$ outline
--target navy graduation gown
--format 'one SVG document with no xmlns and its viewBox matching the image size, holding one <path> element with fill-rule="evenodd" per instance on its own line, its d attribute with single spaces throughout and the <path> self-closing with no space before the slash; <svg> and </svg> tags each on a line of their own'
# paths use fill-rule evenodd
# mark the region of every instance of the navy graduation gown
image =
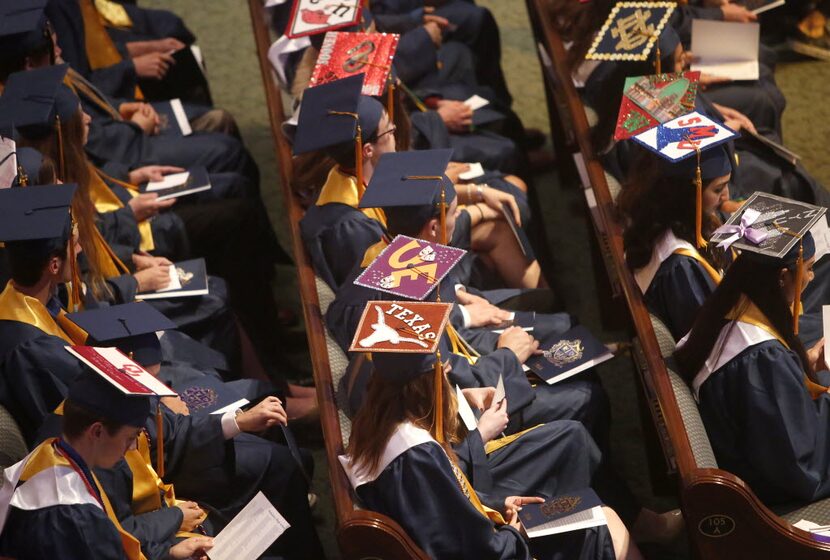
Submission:
<svg viewBox="0 0 830 560">
<path fill-rule="evenodd" d="M 381 239 L 385 232 L 383 225 L 360 211 L 345 204 L 330 203 L 319 206 L 315 205 L 309 207 L 299 224 L 303 241 L 309 253 L 314 270 L 333 290 L 337 290 L 346 280 L 353 267 L 360 264 L 367 249 Z"/>
<path fill-rule="evenodd" d="M 90 504 L 75 504 L 71 505 L 60 505 L 34 510 L 23 510 L 12 507 L 0 540 L 0 554 L 19 560 L 42 560 L 48 558 L 61 558 L 107 560 L 125 560 L 126 558 L 120 537 L 115 527 L 101 508 Z"/>
<path fill-rule="evenodd" d="M 689 332 L 699 309 L 716 287 L 710 276 L 696 260 L 685 255 L 671 254 L 660 266 L 644 296 L 647 308 L 667 326 L 676 342 Z"/>
<path fill-rule="evenodd" d="M 477 511 L 462 492 L 445 453 L 436 442 L 427 442 L 406 450 L 391 462 L 374 481 L 359 486 L 356 491 L 363 504 L 368 508 L 389 516 L 398 522 L 407 533 L 431 558 L 477 559 L 481 558 L 504 559 L 583 559 L 614 558 L 613 547 L 606 526 L 559 536 L 528 541 L 510 526 L 497 526 Z"/>
<path fill-rule="evenodd" d="M 787 502 L 809 503 L 830 496 L 830 394 L 822 394 L 814 401 L 805 387 L 804 372 L 796 355 L 776 340 L 768 340 L 747 348 L 711 375 L 699 388 L 700 411 L 720 467 L 741 477 L 765 503 L 775 504 Z"/>
<path fill-rule="evenodd" d="M 28 445 L 33 446 L 37 432 L 44 420 L 63 401 L 69 385 L 83 372 L 86 366 L 63 348 L 68 344 L 63 339 L 50 335 L 31 325 L 16 321 L 2 320 L 0 324 L 0 404 L 7 408 L 18 424 Z"/>
<path fill-rule="evenodd" d="M 123 43 L 134 41 L 152 40 L 171 37 L 179 40 L 186 44 L 192 44 L 196 39 L 180 17 L 171 11 L 145 8 L 125 3 L 122 3 L 133 24 L 131 28 L 126 29 L 110 27 L 106 28 L 108 33 L 115 41 Z"/>
</svg>

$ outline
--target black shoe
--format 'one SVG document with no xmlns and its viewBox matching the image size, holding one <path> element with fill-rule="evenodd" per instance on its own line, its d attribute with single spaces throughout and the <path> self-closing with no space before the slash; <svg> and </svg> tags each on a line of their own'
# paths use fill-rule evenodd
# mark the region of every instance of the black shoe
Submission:
<svg viewBox="0 0 830 560">
<path fill-rule="evenodd" d="M 788 40 L 789 47 L 796 53 L 820 60 L 830 61 L 830 36 L 826 33 L 820 37 L 816 38 L 811 38 L 799 31 L 798 30 L 796 35 Z"/>
</svg>

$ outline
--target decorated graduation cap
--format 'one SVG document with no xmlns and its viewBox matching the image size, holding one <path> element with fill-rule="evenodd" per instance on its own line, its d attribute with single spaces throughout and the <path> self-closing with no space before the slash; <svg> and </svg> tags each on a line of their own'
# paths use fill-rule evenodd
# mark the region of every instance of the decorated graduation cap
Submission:
<svg viewBox="0 0 830 560">
<path fill-rule="evenodd" d="M 96 370 L 90 369 L 76 379 L 74 383 L 69 387 L 67 399 L 88 412 L 124 426 L 143 427 L 152 413 L 150 395 L 139 393 L 134 393 L 120 385 L 107 380 Z"/>
<path fill-rule="evenodd" d="M 696 189 L 696 246 L 703 249 L 707 244 L 702 235 L 702 203 L 703 181 L 727 174 L 731 171 L 731 161 L 724 149 L 712 151 L 737 135 L 734 131 L 697 110 L 654 127 L 633 137 L 636 142 L 662 157 L 668 164 L 663 165 L 664 173 L 673 176 L 692 176 Z"/>
<path fill-rule="evenodd" d="M 33 49 L 45 44 L 52 44 L 45 11 L 48 0 L 0 0 L 0 59 L 7 60 L 24 55 Z"/>
<path fill-rule="evenodd" d="M 375 373 L 383 379 L 397 385 L 404 385 L 424 374 L 433 373 L 435 384 L 434 402 L 436 410 L 432 435 L 439 441 L 443 441 L 443 369 L 439 347 L 439 342 L 446 326 L 453 303 L 398 301 L 369 301 L 366 305 L 350 349 L 357 352 L 370 352 Z"/>
<path fill-rule="evenodd" d="M 388 153 L 381 156 L 370 182 L 359 203 L 359 208 L 382 208 L 386 214 L 390 229 L 407 232 L 416 231 L 438 213 L 441 220 L 442 234 L 441 243 L 446 244 L 446 209 L 456 195 L 453 183 L 446 177 L 445 172 L 453 153 L 451 149 L 423 150 Z"/>
<path fill-rule="evenodd" d="M 616 4 L 598 33 L 585 58 L 589 60 L 614 61 L 646 61 L 655 50 L 655 61 L 659 62 L 664 48 L 668 48 L 668 45 L 659 45 L 658 40 L 676 6 L 675 2 L 635 2 L 623 1 Z M 660 68 L 655 69 L 660 74 Z"/>
<path fill-rule="evenodd" d="M 299 154 L 333 147 L 351 142 L 355 144 L 355 170 L 359 185 L 363 183 L 363 170 L 362 151 L 364 138 L 368 138 L 376 134 L 384 108 L 376 99 L 361 94 L 364 75 L 359 74 L 307 89 L 304 93 L 294 139 L 294 153 Z"/>
<path fill-rule="evenodd" d="M 59 169 L 60 179 L 65 176 L 61 122 L 68 122 L 79 110 L 80 101 L 73 91 L 63 83 L 69 66 L 65 65 L 50 66 L 12 74 L 8 79 L 3 94 L 0 98 L 0 117 L 4 120 L 10 119 L 18 133 L 27 138 L 42 138 L 54 132 L 57 134 L 59 154 Z"/>
<path fill-rule="evenodd" d="M 144 302 L 134 302 L 125 304 L 110 306 L 66 315 L 69 319 L 88 333 L 88 344 L 105 347 L 116 347 L 143 367 L 159 364 L 162 360 L 162 352 L 160 342 L 155 332 L 177 328 L 173 322 L 149 304 Z"/>
<path fill-rule="evenodd" d="M 394 114 L 394 79 L 392 73 L 392 65 L 399 38 L 399 34 L 331 31 L 325 35 L 310 81 L 311 86 L 319 85 L 360 73 L 365 74 L 361 94 L 369 96 L 380 96 L 385 89 L 387 93 L 386 109 L 391 121 Z"/>
<path fill-rule="evenodd" d="M 621 104 L 614 136 L 614 140 L 624 140 L 659 125 L 691 112 L 695 110 L 695 101 L 700 74 L 699 72 L 685 72 L 681 73 L 668 73 L 631 77 L 626 78 Z"/>
<path fill-rule="evenodd" d="M 799 331 L 798 323 L 801 307 L 801 290 L 804 272 L 804 262 L 815 254 L 815 242 L 809 230 L 826 214 L 827 208 L 812 205 L 762 192 L 755 192 L 726 223 L 714 232 L 711 241 L 723 249 L 732 247 L 741 251 L 741 256 L 766 265 L 784 267 L 794 271 L 796 291 L 793 307 L 793 327 L 796 335 Z"/>
<path fill-rule="evenodd" d="M 291 14 L 285 34 L 290 38 L 314 35 L 352 25 L 358 22 L 361 16 L 361 0 L 332 0 L 328 1 L 312 0 L 294 0 Z"/>
</svg>

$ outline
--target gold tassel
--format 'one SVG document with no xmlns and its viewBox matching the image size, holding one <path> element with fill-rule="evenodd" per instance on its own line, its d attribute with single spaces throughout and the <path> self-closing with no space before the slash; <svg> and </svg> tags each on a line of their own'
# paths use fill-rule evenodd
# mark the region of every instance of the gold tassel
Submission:
<svg viewBox="0 0 830 560">
<path fill-rule="evenodd" d="M 159 477 L 163 478 L 165 473 L 164 466 L 164 452 L 163 421 L 163 417 L 161 409 L 161 403 L 160 400 L 157 407 L 156 416 L 157 445 L 156 454 L 156 471 Z"/>
<path fill-rule="evenodd" d="M 58 148 L 60 180 L 65 182 L 65 167 L 64 148 L 62 135 L 61 122 L 60 116 L 56 116 L 56 127 L 58 144 Z"/>
<path fill-rule="evenodd" d="M 436 360 L 434 375 L 435 394 L 434 397 L 434 437 L 440 443 L 444 443 L 445 439 L 444 437 L 443 406 L 443 368 L 441 360 L 440 350 L 436 350 Z"/>
<path fill-rule="evenodd" d="M 441 190 L 440 215 L 441 241 L 442 245 L 447 245 L 448 241 L 447 237 L 446 218 L 446 211 L 447 207 L 446 202 L 446 192 L 444 187 L 442 183 Z"/>
<path fill-rule="evenodd" d="M 661 51 L 659 47 L 660 46 L 655 45 L 655 73 L 657 74 L 661 74 Z"/>
<path fill-rule="evenodd" d="M 364 188 L 363 171 L 363 165 L 362 150 L 363 144 L 361 127 L 358 120 L 356 125 L 355 148 L 355 167 L 357 183 L 358 183 L 358 188 Z"/>
<path fill-rule="evenodd" d="M 69 245 L 69 257 L 70 275 L 71 279 L 68 291 L 68 307 L 71 312 L 76 312 L 82 309 L 81 294 L 81 278 L 74 245 L 75 233 L 78 227 L 73 215 L 70 206 L 70 217 L 71 225 Z"/>
<path fill-rule="evenodd" d="M 694 181 L 696 188 L 695 228 L 696 248 L 701 249 L 706 248 L 708 244 L 702 235 L 702 198 L 703 186 L 701 166 L 701 152 L 697 144 L 694 144 L 696 152 L 697 162 Z"/>
<path fill-rule="evenodd" d="M 387 88 L 387 110 L 388 118 L 390 123 L 394 123 L 394 102 L 395 86 L 390 71 L 389 78 Z"/>
<path fill-rule="evenodd" d="M 799 321 L 801 305 L 801 296 L 804 273 L 803 244 L 801 240 L 799 240 L 799 252 L 796 264 L 795 285 L 795 296 L 792 309 L 793 315 L 793 330 L 795 335 L 799 335 Z"/>
</svg>

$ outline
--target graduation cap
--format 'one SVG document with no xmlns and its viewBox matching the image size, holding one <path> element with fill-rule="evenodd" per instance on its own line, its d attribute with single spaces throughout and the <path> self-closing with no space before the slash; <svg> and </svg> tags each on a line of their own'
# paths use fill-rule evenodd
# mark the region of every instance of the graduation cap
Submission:
<svg viewBox="0 0 830 560">
<path fill-rule="evenodd" d="M 0 120 L 6 122 L 10 121 L 22 136 L 33 139 L 42 138 L 54 132 L 57 134 L 59 157 L 59 178 L 65 177 L 63 142 L 61 132 L 61 122 L 68 122 L 79 111 L 80 101 L 76 94 L 63 82 L 69 67 L 65 65 L 50 66 L 12 74 L 8 78 L 3 94 L 0 98 Z"/>
<path fill-rule="evenodd" d="M 35 186 L 24 188 L 10 188 L 0 190 L 0 241 L 5 242 L 8 249 L 13 251 L 18 248 L 24 252 L 34 251 L 40 254 L 46 254 L 65 247 L 71 236 L 71 223 L 70 209 L 71 201 L 77 186 L 76 184 L 63 184 L 61 185 Z"/>
<path fill-rule="evenodd" d="M 340 0 L 322 3 L 318 0 L 294 0 L 291 16 L 285 34 L 290 38 L 314 35 L 333 30 L 353 25 L 361 18 L 361 0 Z"/>
<path fill-rule="evenodd" d="M 621 104 L 614 136 L 614 140 L 623 140 L 643 132 L 658 125 L 694 111 L 696 94 L 700 75 L 699 71 L 698 72 L 668 73 L 626 78 Z"/>
<path fill-rule="evenodd" d="M 826 208 L 813 205 L 761 192 L 755 192 L 730 219 L 714 232 L 711 241 L 722 248 L 732 247 L 741 250 L 741 256 L 766 265 L 795 269 L 796 277 L 795 281 L 796 291 L 793 309 L 793 325 L 795 334 L 799 333 L 798 322 L 801 306 L 801 287 L 803 282 L 804 262 L 815 254 L 815 242 L 810 232 L 814 224 L 826 214 Z"/>
<path fill-rule="evenodd" d="M 363 184 L 362 161 L 363 140 L 372 136 L 377 130 L 383 111 L 383 106 L 374 98 L 361 95 L 364 74 L 359 74 L 304 90 L 297 127 L 294 137 L 294 153 L 299 154 L 333 147 L 354 141 L 355 147 L 355 170 L 359 185 Z"/>
<path fill-rule="evenodd" d="M 15 182 L 16 186 L 28 186 L 33 184 L 37 184 L 43 160 L 43 156 L 38 150 L 28 147 L 17 147 L 15 153 L 16 160 L 17 176 Z"/>
<path fill-rule="evenodd" d="M 69 387 L 68 399 L 90 412 L 98 414 L 123 424 L 139 427 L 143 426 L 151 413 L 150 397 L 175 396 L 174 392 L 129 358 L 114 348 L 101 348 L 90 346 L 67 346 L 65 349 L 89 367 L 87 373 L 79 378 Z"/>
<path fill-rule="evenodd" d="M 387 112 L 393 119 L 394 84 L 391 71 L 394 56 L 400 36 L 398 34 L 332 31 L 325 35 L 309 84 L 315 86 L 360 73 L 365 74 L 361 94 L 369 96 L 380 96 L 385 89 L 387 93 Z"/>
<path fill-rule="evenodd" d="M 174 323 L 150 304 L 142 302 L 125 303 L 76 313 L 68 314 L 67 318 L 89 333 L 88 344 L 106 347 L 116 347 L 144 367 L 159 364 L 162 360 L 161 346 L 156 332 L 176 328 Z"/>
<path fill-rule="evenodd" d="M 593 42 L 585 58 L 589 60 L 614 61 L 646 61 L 651 53 L 676 6 L 674 2 L 636 2 L 622 1 L 615 5 Z M 661 54 L 659 48 L 655 58 L 659 61 Z"/>
<path fill-rule="evenodd" d="M 7 60 L 22 56 L 45 43 L 51 45 L 51 38 L 45 11 L 48 0 L 0 0 L 0 58 Z"/>
<path fill-rule="evenodd" d="M 439 342 L 446 326 L 453 303 L 393 301 L 368 301 L 364 311 L 350 351 L 370 352 L 375 374 L 386 381 L 398 385 L 403 385 L 425 374 L 433 373 L 435 386 L 434 401 L 435 418 L 432 431 L 435 438 L 440 442 L 444 442 L 443 417 L 443 391 L 444 375 L 439 346 Z"/>
<path fill-rule="evenodd" d="M 381 156 L 368 186 L 359 203 L 359 208 L 383 208 L 391 231 L 413 232 L 418 230 L 428 221 L 435 216 L 437 207 L 441 216 L 442 243 L 447 244 L 446 234 L 445 215 L 446 209 L 455 197 L 456 193 L 452 182 L 444 175 L 453 153 L 451 149 L 425 150 L 389 153 Z"/>
</svg>

